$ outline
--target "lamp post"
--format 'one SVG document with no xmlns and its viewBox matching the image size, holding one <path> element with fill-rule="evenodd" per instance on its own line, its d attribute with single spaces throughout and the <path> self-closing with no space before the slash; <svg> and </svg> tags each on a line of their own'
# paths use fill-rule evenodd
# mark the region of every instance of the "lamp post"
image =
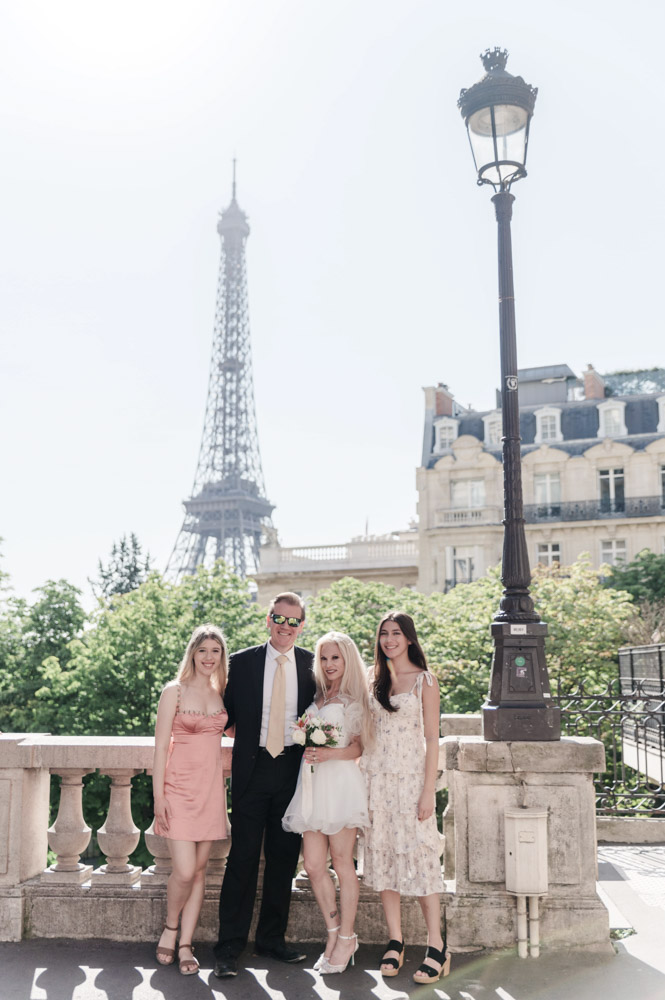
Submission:
<svg viewBox="0 0 665 1000">
<path fill-rule="evenodd" d="M 489 694 L 482 711 L 485 740 L 560 740 L 560 709 L 552 703 L 544 647 L 547 625 L 540 621 L 528 589 L 531 578 L 526 542 L 523 513 L 516 340 L 510 219 L 514 197 L 509 191 L 512 184 L 526 175 L 525 167 L 531 118 L 534 110 L 537 90 L 506 71 L 507 51 L 495 48 L 480 56 L 487 73 L 480 82 L 461 91 L 458 104 L 466 125 L 480 185 L 490 184 L 495 192 L 493 199 L 498 227 L 498 253 L 504 496 L 504 536 L 502 566 L 503 596 L 491 627 L 494 648 Z"/>
</svg>

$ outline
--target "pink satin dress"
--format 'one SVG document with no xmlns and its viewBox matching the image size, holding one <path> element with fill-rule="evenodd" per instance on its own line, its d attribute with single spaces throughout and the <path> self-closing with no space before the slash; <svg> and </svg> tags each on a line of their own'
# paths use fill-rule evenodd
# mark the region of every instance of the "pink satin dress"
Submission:
<svg viewBox="0 0 665 1000">
<path fill-rule="evenodd" d="M 169 839 L 198 842 L 224 839 L 230 834 L 226 806 L 226 791 L 222 763 L 221 738 L 228 718 L 225 708 L 211 715 L 179 709 L 180 696 L 177 711 L 173 721 L 171 740 L 165 773 L 164 788 L 165 797 L 170 808 L 169 828 L 164 830 L 156 819 L 154 832 Z"/>
</svg>

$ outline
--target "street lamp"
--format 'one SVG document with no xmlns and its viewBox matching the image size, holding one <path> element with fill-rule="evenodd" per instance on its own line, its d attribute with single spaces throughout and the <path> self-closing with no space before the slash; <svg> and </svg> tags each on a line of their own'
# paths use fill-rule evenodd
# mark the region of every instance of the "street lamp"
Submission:
<svg viewBox="0 0 665 1000">
<path fill-rule="evenodd" d="M 527 175 L 525 167 L 531 118 L 534 110 L 537 90 L 506 71 L 507 51 L 496 48 L 481 55 L 486 74 L 482 80 L 460 93 L 458 104 L 466 125 L 480 185 L 491 184 L 498 228 L 499 295 L 504 494 L 504 537 L 502 567 L 503 596 L 491 627 L 494 649 L 488 698 L 482 709 L 485 740 L 551 741 L 560 739 L 560 709 L 552 703 L 544 647 L 547 625 L 540 621 L 529 592 L 531 577 L 526 543 L 523 511 L 517 365 L 511 236 L 510 223 L 514 198 L 510 191 L 511 184 Z"/>
</svg>

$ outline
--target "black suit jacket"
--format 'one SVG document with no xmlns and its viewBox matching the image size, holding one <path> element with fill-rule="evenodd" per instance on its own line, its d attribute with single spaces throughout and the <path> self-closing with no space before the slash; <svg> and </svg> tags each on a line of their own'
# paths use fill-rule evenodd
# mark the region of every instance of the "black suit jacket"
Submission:
<svg viewBox="0 0 665 1000">
<path fill-rule="evenodd" d="M 224 695 L 224 703 L 229 716 L 227 726 L 236 726 L 232 763 L 232 795 L 237 797 L 243 793 L 249 781 L 254 768 L 259 746 L 263 700 L 263 690 L 267 644 L 267 643 L 239 651 L 230 657 L 228 682 Z M 294 647 L 298 685 L 298 716 L 302 714 L 314 699 L 316 687 L 312 670 L 313 653 L 298 646 Z"/>
</svg>

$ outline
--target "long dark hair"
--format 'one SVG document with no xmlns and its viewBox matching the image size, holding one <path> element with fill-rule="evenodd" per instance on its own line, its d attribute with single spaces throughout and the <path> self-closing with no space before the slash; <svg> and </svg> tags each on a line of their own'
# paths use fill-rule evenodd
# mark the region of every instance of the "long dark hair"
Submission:
<svg viewBox="0 0 665 1000">
<path fill-rule="evenodd" d="M 380 645 L 380 633 L 386 622 L 391 621 L 397 624 L 409 643 L 407 652 L 410 662 L 420 669 L 428 671 L 425 655 L 419 643 L 413 619 L 406 612 L 396 611 L 389 611 L 382 619 L 379 624 L 376 635 L 374 669 L 373 694 L 377 701 L 390 713 L 398 710 L 390 703 L 390 691 L 392 680 L 387 658 Z"/>
</svg>

